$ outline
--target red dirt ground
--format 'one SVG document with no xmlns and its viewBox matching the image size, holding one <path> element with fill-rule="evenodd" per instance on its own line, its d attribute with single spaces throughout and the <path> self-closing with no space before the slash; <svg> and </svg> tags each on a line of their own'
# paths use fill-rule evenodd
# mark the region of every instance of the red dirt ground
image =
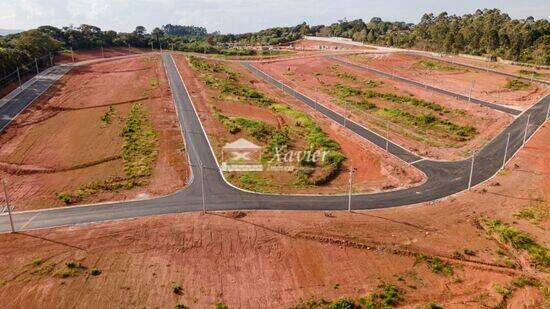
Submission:
<svg viewBox="0 0 550 309">
<path fill-rule="evenodd" d="M 119 56 L 123 56 L 137 54 L 141 54 L 151 52 L 151 49 L 127 48 L 104 48 L 103 54 L 104 58 L 109 58 Z M 101 49 L 94 49 L 90 50 L 74 50 L 74 56 L 75 62 L 102 58 Z M 72 63 L 71 51 L 65 52 L 55 56 L 55 64 L 66 63 Z M 156 53 L 159 50 L 155 50 Z"/>
<path fill-rule="evenodd" d="M 545 305 L 540 289 L 533 287 L 516 288 L 506 301 L 496 290 L 496 286 L 513 287 L 511 281 L 523 274 L 538 277 L 548 288 L 549 276 L 535 270 L 525 263 L 523 254 L 487 236 L 476 222 L 483 215 L 501 219 L 530 234 L 541 244 L 549 245 L 548 230 L 550 221 L 537 226 L 512 215 L 536 200 L 550 202 L 550 153 L 547 142 L 550 137 L 550 128 L 547 124 L 508 165 L 507 171 L 469 192 L 461 193 L 438 202 L 383 210 L 348 212 L 292 212 L 276 211 L 170 215 L 20 233 L 0 235 L 0 297 L 5 307 L 33 307 L 40 303 L 40 308 L 156 307 L 165 308 L 180 304 L 195 308 L 212 307 L 215 302 L 223 302 L 231 308 L 288 308 L 308 299 L 335 299 L 343 296 L 358 297 L 377 290 L 381 282 L 397 285 L 402 292 L 400 307 L 422 308 L 431 302 L 447 308 L 544 308 L 550 304 L 548 298 Z M 424 263 L 416 261 L 414 255 L 420 253 L 437 256 L 452 264 L 454 275 L 433 274 Z M 87 267 L 66 278 L 54 275 L 70 261 L 76 261 Z M 517 265 L 515 269 L 503 266 L 499 250 L 505 252 Z M 462 252 L 465 247 L 475 251 L 476 256 L 466 256 L 460 259 L 453 258 L 456 251 Z M 100 276 L 88 275 L 92 267 L 101 270 Z M 172 288 L 178 284 L 183 292 L 175 295 Z"/>
<path fill-rule="evenodd" d="M 550 69 L 546 69 L 537 67 L 525 66 L 510 64 L 499 62 L 491 62 L 457 56 L 451 55 L 446 55 L 441 59 L 448 59 L 457 62 L 480 67 L 523 76 L 529 78 L 533 76 L 529 74 L 520 75 L 520 71 L 534 71 L 542 75 L 536 78 L 543 80 L 550 81 Z"/>
<path fill-rule="evenodd" d="M 301 39 L 285 45 L 292 49 L 301 50 L 328 50 L 332 51 L 345 50 L 372 50 L 375 49 L 370 47 L 364 46 L 360 46 L 356 45 L 337 42 L 322 41 L 314 40 L 309 40 Z"/>
<path fill-rule="evenodd" d="M 272 87 L 249 73 L 244 67 L 232 62 L 223 62 L 233 70 L 239 72 L 244 80 L 277 101 L 286 103 L 296 109 L 304 111 L 313 117 L 324 131 L 333 139 L 338 142 L 347 158 L 343 166 L 344 170 L 351 165 L 358 168 L 357 172 L 354 177 L 354 187 L 356 191 L 369 191 L 406 186 L 419 183 L 423 178 L 422 174 L 415 169 L 405 165 L 394 157 L 386 155 L 382 150 L 349 133 L 341 127 L 308 109 L 302 103 Z M 203 82 L 198 79 L 195 74 L 189 67 L 183 54 L 176 54 L 175 60 L 197 108 L 202 122 L 210 137 L 213 146 L 220 157 L 220 149 L 226 143 L 238 139 L 240 135 L 231 135 L 221 123 L 213 117 L 213 104 L 212 98 L 218 98 L 217 93 L 204 86 Z M 232 116 L 242 116 L 265 121 L 272 124 L 277 124 L 276 114 L 268 112 L 264 109 L 234 102 L 225 102 L 215 101 L 215 106 L 224 114 Z M 345 173 L 341 173 L 327 186 L 301 188 L 284 186 L 276 190 L 292 193 L 327 193 L 346 192 L 348 185 L 349 176 Z M 275 172 L 276 183 L 288 181 L 285 173 Z"/>
<path fill-rule="evenodd" d="M 256 65 L 262 70 L 287 83 L 297 90 L 325 105 L 345 115 L 345 107 L 334 103 L 335 97 L 327 92 L 327 87 L 339 83 L 343 83 L 350 86 L 359 87 L 364 84 L 363 80 L 371 80 L 383 83 L 374 90 L 384 92 L 388 92 L 400 95 L 413 95 L 417 98 L 436 103 L 453 110 L 465 110 L 467 116 L 460 114 L 449 116 L 451 121 L 465 125 L 474 126 L 480 133 L 467 142 L 443 146 L 432 146 L 401 134 L 397 128 L 390 126 L 390 136 L 391 140 L 421 155 L 437 159 L 458 159 L 469 155 L 472 149 L 481 147 L 513 119 L 509 116 L 476 104 L 472 104 L 407 84 L 339 64 L 331 60 L 321 57 L 310 59 L 295 59 L 287 61 L 267 62 Z M 360 122 L 384 135 L 386 134 L 384 124 L 381 128 L 368 123 L 373 120 L 372 116 L 364 116 L 357 114 L 352 114 L 351 119 Z M 336 64 L 339 72 L 351 73 L 359 78 L 355 81 L 340 78 L 336 76 L 332 69 Z M 386 103 L 376 101 L 377 106 L 382 106 Z"/>
<path fill-rule="evenodd" d="M 99 181 L 111 176 L 123 176 L 121 153 L 122 138 L 120 134 L 125 116 L 133 103 L 142 103 L 148 110 L 152 123 L 158 132 L 159 153 L 148 185 L 127 191 L 105 193 L 83 201 L 87 203 L 129 199 L 168 194 L 184 186 L 187 175 L 187 157 L 181 151 L 183 142 L 162 63 L 158 56 L 111 60 L 91 65 L 76 67 L 55 84 L 30 107 L 17 117 L 0 136 L 0 177 L 7 179 L 11 198 L 18 210 L 45 208 L 64 205 L 56 198 L 56 193 L 73 190 L 92 181 Z M 107 125 L 99 119 L 105 114 L 110 105 L 117 111 L 112 123 Z M 149 90 L 152 77 L 160 81 L 157 88 Z"/>
<path fill-rule="evenodd" d="M 454 71 L 450 72 L 431 70 L 419 69 L 412 67 L 421 60 L 431 59 L 416 55 L 391 53 L 393 54 L 365 55 L 354 55 L 349 57 L 349 59 L 386 72 L 397 74 L 404 77 L 465 95 L 469 95 L 473 80 L 476 80 L 472 92 L 472 97 L 495 103 L 511 106 L 522 110 L 526 109 L 542 98 L 546 94 L 550 92 L 547 88 L 537 83 L 532 84 L 529 88 L 515 91 L 505 88 L 507 81 L 511 79 L 494 73 L 478 70 L 464 68 L 464 71 Z"/>
</svg>

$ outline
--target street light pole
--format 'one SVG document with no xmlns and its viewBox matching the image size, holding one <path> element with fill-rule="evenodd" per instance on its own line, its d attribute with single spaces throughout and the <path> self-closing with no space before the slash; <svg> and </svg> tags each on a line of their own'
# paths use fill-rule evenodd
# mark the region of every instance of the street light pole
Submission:
<svg viewBox="0 0 550 309">
<path fill-rule="evenodd" d="M 201 163 L 200 165 L 201 169 L 201 184 L 202 198 L 202 202 L 203 214 L 206 213 L 206 201 L 205 197 L 204 180 L 204 166 L 202 162 Z"/>
<path fill-rule="evenodd" d="M 17 70 L 17 74 L 19 85 L 20 88 L 22 86 L 20 74 L 19 68 L 17 66 L 16 72 Z"/>
<path fill-rule="evenodd" d="M 14 233 L 15 231 L 12 215 L 8 196 L 6 184 L 4 180 L 2 180 L 3 187 L 4 191 L 6 205 L 8 212 L 9 219 L 11 228 L 11 232 Z"/>
<path fill-rule="evenodd" d="M 504 155 L 502 168 L 504 168 L 506 163 L 507 156 L 509 144 L 510 138 L 511 133 L 508 133 L 507 137 L 507 141 L 506 143 Z"/>
<path fill-rule="evenodd" d="M 529 114 L 527 119 L 524 135 L 523 140 L 523 144 L 525 144 L 527 139 L 529 125 L 530 119 L 530 114 Z"/>
<path fill-rule="evenodd" d="M 469 177 L 468 190 L 470 190 L 471 189 L 473 174 L 475 158 L 475 150 L 473 150 L 471 164 L 470 174 Z"/>
<path fill-rule="evenodd" d="M 389 121 L 387 121 L 386 124 L 386 144 L 385 149 L 387 153 L 389 150 Z"/>
<path fill-rule="evenodd" d="M 37 59 L 36 57 L 34 58 L 35 62 L 36 73 L 38 76 L 39 72 L 39 69 Z"/>
<path fill-rule="evenodd" d="M 475 84 L 475 80 L 473 80 L 471 84 L 471 86 L 468 98 L 468 102 L 471 102 L 471 98 L 473 90 Z"/>
<path fill-rule="evenodd" d="M 349 177 L 349 183 L 348 200 L 348 212 L 351 212 L 351 204 L 352 192 L 353 174 L 353 166 L 350 166 Z"/>
</svg>

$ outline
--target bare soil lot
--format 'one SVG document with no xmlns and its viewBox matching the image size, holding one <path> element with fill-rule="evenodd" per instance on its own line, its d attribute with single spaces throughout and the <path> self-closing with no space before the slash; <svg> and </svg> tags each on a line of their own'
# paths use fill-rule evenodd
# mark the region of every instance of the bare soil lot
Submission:
<svg viewBox="0 0 550 309">
<path fill-rule="evenodd" d="M 95 59 L 106 58 L 146 53 L 151 51 L 150 49 L 130 48 L 104 48 L 102 56 L 101 49 L 81 50 L 77 50 L 73 51 L 74 61 L 77 62 Z M 71 51 L 66 51 L 56 56 L 54 60 L 56 64 L 65 63 L 72 63 Z"/>
<path fill-rule="evenodd" d="M 31 307 L 39 303 L 42 308 L 174 307 L 177 303 L 192 308 L 204 308 L 223 303 L 231 308 L 287 308 L 310 302 L 332 301 L 344 297 L 381 303 L 380 299 L 368 293 L 383 293 L 396 307 L 423 308 L 433 303 L 446 308 L 543 308 L 549 306 L 549 276 L 532 265 L 530 256 L 525 250 L 515 249 L 481 224 L 482 218 L 500 219 L 548 249 L 549 215 L 536 221 L 517 216 L 539 203 L 548 210 L 550 198 L 550 153 L 547 141 L 550 137 L 548 125 L 536 135 L 501 174 L 483 185 L 439 202 L 385 210 L 348 212 L 285 212 L 277 211 L 171 215 L 13 234 L 0 235 L 0 296 L 5 307 Z"/>
<path fill-rule="evenodd" d="M 301 39 L 284 45 L 290 48 L 298 50 L 329 50 L 333 51 L 344 50 L 372 50 L 375 49 L 370 47 L 364 46 L 360 46 L 352 44 L 347 44 L 344 42 L 334 42 L 315 40 L 309 40 Z"/>
<path fill-rule="evenodd" d="M 405 165 L 347 132 L 341 127 L 319 116 L 291 97 L 286 95 L 255 77 L 239 64 L 227 62 L 219 62 L 203 59 L 198 62 L 214 68 L 216 72 L 196 70 L 191 67 L 185 55 L 180 54 L 175 56 L 176 62 L 186 84 L 216 153 L 221 162 L 221 148 L 227 143 L 235 141 L 242 137 L 261 146 L 271 145 L 272 141 L 276 138 L 293 150 L 303 150 L 314 144 L 309 142 L 312 135 L 317 136 L 315 147 L 329 149 L 335 155 L 339 153 L 344 155 L 346 159 L 334 165 L 316 166 L 314 172 L 304 179 L 302 174 L 291 172 L 227 173 L 228 179 L 237 185 L 250 190 L 273 192 L 304 193 L 326 193 L 347 192 L 348 175 L 345 171 L 352 165 L 358 169 L 354 177 L 357 191 L 368 191 L 399 187 L 419 182 L 424 178 L 418 171 Z M 329 178 L 325 177 L 332 167 L 334 172 Z M 253 128 L 243 121 L 253 122 Z M 234 80 L 230 83 L 224 83 L 225 80 Z M 326 179 L 322 184 L 317 179 Z M 289 134 L 278 134 L 285 131 Z"/>
<path fill-rule="evenodd" d="M 13 121 L 0 136 L 0 177 L 7 179 L 11 198 L 18 210 L 23 210 L 64 206 L 60 193 L 80 194 L 82 198 L 76 197 L 67 203 L 74 204 L 129 199 L 168 194 L 183 186 L 187 178 L 187 160 L 183 149 L 183 141 L 160 56 L 153 56 L 110 61 L 74 68 Z M 156 132 L 154 147 L 155 159 L 148 174 L 129 179 L 128 165 L 131 160 L 123 150 L 126 144 L 122 129 L 128 125 L 128 113 L 137 106 L 143 111 L 144 122 L 149 122 Z M 129 182 L 139 178 L 139 184 Z M 98 189 L 110 186 L 112 190 Z"/>
<path fill-rule="evenodd" d="M 351 115 L 349 118 L 362 124 L 384 136 L 388 133 L 391 140 L 421 155 L 438 159 L 456 159 L 468 156 L 472 149 L 481 147 L 513 119 L 509 116 L 491 109 L 472 104 L 391 79 L 386 78 L 337 63 L 327 58 L 314 58 L 272 62 L 265 62 L 256 66 L 319 102 L 343 114 Z"/>
<path fill-rule="evenodd" d="M 529 78 L 534 77 L 532 78 L 543 80 L 550 81 L 550 69 L 541 68 L 541 67 L 524 66 L 504 63 L 498 62 L 491 62 L 457 56 L 450 56 L 446 55 L 443 59 L 449 59 L 455 62 L 462 63 L 495 70 L 507 73 L 519 75 Z"/>
<path fill-rule="evenodd" d="M 443 62 L 429 58 L 416 55 L 392 53 L 379 55 L 352 55 L 347 59 L 390 73 L 396 74 L 407 78 L 468 96 L 471 92 L 472 97 L 525 110 L 548 93 L 548 89 L 540 84 L 526 82 L 489 72 L 464 67 Z"/>
</svg>

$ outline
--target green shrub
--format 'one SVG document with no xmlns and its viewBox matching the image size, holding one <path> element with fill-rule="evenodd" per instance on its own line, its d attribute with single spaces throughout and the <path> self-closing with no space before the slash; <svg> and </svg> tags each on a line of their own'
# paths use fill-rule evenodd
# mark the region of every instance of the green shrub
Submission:
<svg viewBox="0 0 550 309">
<path fill-rule="evenodd" d="M 173 290 L 172 288 L 174 294 L 181 295 L 183 292 L 183 288 L 179 285 L 177 284 L 173 286 Z"/>
<path fill-rule="evenodd" d="M 92 270 L 91 268 L 90 274 L 93 276 L 98 276 L 102 273 L 101 270 L 97 269 L 98 268 L 93 268 Z"/>
<path fill-rule="evenodd" d="M 515 228 L 497 219 L 493 219 L 483 218 L 481 221 L 490 231 L 497 234 L 502 241 L 509 244 L 516 249 L 526 250 L 529 254 L 536 265 L 545 268 L 550 267 L 550 250 L 546 247 L 538 244 L 527 234 L 518 230 Z"/>
<path fill-rule="evenodd" d="M 527 88 L 531 86 L 531 84 L 530 82 L 518 79 L 508 79 L 506 85 L 504 87 L 514 91 L 519 90 L 521 90 Z"/>
</svg>

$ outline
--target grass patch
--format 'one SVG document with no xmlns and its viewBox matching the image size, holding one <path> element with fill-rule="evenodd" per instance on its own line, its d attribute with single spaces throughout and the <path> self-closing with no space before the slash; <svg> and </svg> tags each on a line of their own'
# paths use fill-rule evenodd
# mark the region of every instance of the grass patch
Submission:
<svg viewBox="0 0 550 309">
<path fill-rule="evenodd" d="M 431 70 L 449 72 L 467 71 L 467 70 L 457 65 L 456 65 L 441 61 L 429 59 L 425 59 L 419 61 L 412 65 L 413 70 L 414 69 L 427 70 Z"/>
<path fill-rule="evenodd" d="M 505 83 L 505 88 L 515 91 L 525 89 L 531 86 L 531 84 L 530 82 L 518 79 L 508 79 L 506 85 Z"/>
<path fill-rule="evenodd" d="M 497 219 L 481 218 L 481 223 L 485 225 L 489 231 L 489 232 L 497 234 L 502 241 L 510 245 L 514 248 L 520 250 L 524 250 L 528 252 L 532 260 L 537 267 L 544 269 L 548 269 L 550 266 L 550 250 L 546 247 L 539 244 L 526 233 L 520 231 L 506 223 L 505 223 Z"/>
<path fill-rule="evenodd" d="M 529 221 L 534 224 L 538 224 L 542 221 L 547 221 L 550 216 L 550 208 L 549 204 L 541 201 L 531 201 L 527 207 L 514 214 L 518 218 L 524 219 Z"/>
<path fill-rule="evenodd" d="M 85 269 L 85 268 L 81 263 L 72 261 L 71 262 L 67 262 L 64 268 L 59 270 L 54 274 L 57 276 L 63 278 L 67 278 L 77 276 L 81 271 Z"/>
<path fill-rule="evenodd" d="M 239 132 L 243 129 L 247 131 L 251 136 L 260 141 L 265 141 L 270 138 L 273 133 L 276 129 L 272 126 L 262 121 L 249 119 L 241 117 L 230 118 L 218 112 L 216 114 L 217 119 L 228 129 L 231 134 L 235 134 Z"/>
<path fill-rule="evenodd" d="M 122 190 L 127 190 L 145 183 L 143 178 L 151 175 L 153 164 L 156 159 L 158 153 L 157 148 L 157 133 L 151 125 L 148 114 L 145 109 L 141 104 L 134 104 L 131 109 L 128 115 L 121 133 L 123 140 L 122 151 L 123 166 L 126 177 L 113 176 L 104 180 L 92 182 L 83 185 L 75 190 L 62 192 L 56 194 L 57 198 L 67 205 L 78 203 L 86 198 L 97 194 L 101 192 L 116 192 Z"/>
<path fill-rule="evenodd" d="M 90 275 L 95 276 L 99 276 L 102 272 L 102 271 L 96 268 L 94 268 L 90 271 Z"/>
<path fill-rule="evenodd" d="M 112 118 L 116 116 L 116 111 L 111 105 L 106 112 L 100 117 L 101 122 L 105 125 L 107 125 L 111 124 L 112 120 Z"/>
<path fill-rule="evenodd" d="M 453 268 L 451 264 L 445 262 L 439 258 L 435 257 L 431 257 L 424 254 L 420 254 L 418 255 L 417 256 L 417 262 L 420 261 L 424 261 L 428 267 L 433 273 L 437 274 L 441 274 L 446 276 L 450 276 L 454 274 Z"/>
<path fill-rule="evenodd" d="M 544 75 L 536 71 L 530 70 L 518 70 L 519 74 L 522 75 L 530 77 L 539 78 L 543 76 Z"/>
<path fill-rule="evenodd" d="M 390 102 L 400 104 L 404 104 L 423 108 L 432 112 L 443 113 L 452 112 L 441 105 L 410 96 L 400 96 L 390 93 L 383 93 L 370 90 L 364 91 L 358 88 L 353 87 L 341 84 L 337 84 L 332 87 L 330 92 L 338 98 L 338 104 L 342 105 L 349 104 L 363 111 L 370 111 L 397 124 L 405 124 L 420 129 L 428 129 L 441 131 L 459 141 L 463 141 L 471 138 L 478 132 L 475 128 L 469 125 L 465 126 L 458 125 L 446 119 L 443 119 L 431 113 L 427 113 L 413 114 L 397 108 L 379 108 L 368 99 L 377 98 Z"/>
<path fill-rule="evenodd" d="M 241 175 L 240 174 L 239 181 L 244 189 L 251 190 L 261 190 L 261 188 L 266 187 L 269 183 L 269 182 L 258 174 L 256 173 L 251 172 L 246 172 Z"/>
<path fill-rule="evenodd" d="M 390 284 L 383 284 L 379 285 L 379 292 L 371 293 L 363 297 L 355 298 L 344 297 L 332 301 L 328 301 L 324 299 L 311 299 L 295 306 L 292 308 L 299 309 L 348 309 L 371 308 L 392 308 L 398 305 L 403 299 L 401 291 L 397 286 Z"/>
<path fill-rule="evenodd" d="M 44 259 L 40 258 L 35 258 L 34 260 L 33 258 L 32 265 L 35 266 L 39 266 L 43 264 L 44 263 Z"/>
<path fill-rule="evenodd" d="M 150 122 L 148 114 L 144 107 L 140 104 L 134 104 L 131 109 L 125 123 L 122 133 L 123 141 L 122 152 L 122 156 L 124 163 L 124 170 L 127 176 L 135 178 L 139 177 L 150 176 L 152 169 L 152 165 L 156 158 L 158 153 L 157 149 L 157 134 Z"/>
<path fill-rule="evenodd" d="M 514 286 L 519 288 L 527 286 L 539 287 L 541 284 L 541 283 L 538 279 L 531 277 L 523 275 L 519 277 L 514 279 L 512 282 L 512 283 Z"/>
<path fill-rule="evenodd" d="M 180 286 L 182 285 L 177 284 L 175 285 L 174 285 L 172 289 L 173 293 L 177 295 L 181 295 L 183 292 L 183 287 Z"/>
</svg>

